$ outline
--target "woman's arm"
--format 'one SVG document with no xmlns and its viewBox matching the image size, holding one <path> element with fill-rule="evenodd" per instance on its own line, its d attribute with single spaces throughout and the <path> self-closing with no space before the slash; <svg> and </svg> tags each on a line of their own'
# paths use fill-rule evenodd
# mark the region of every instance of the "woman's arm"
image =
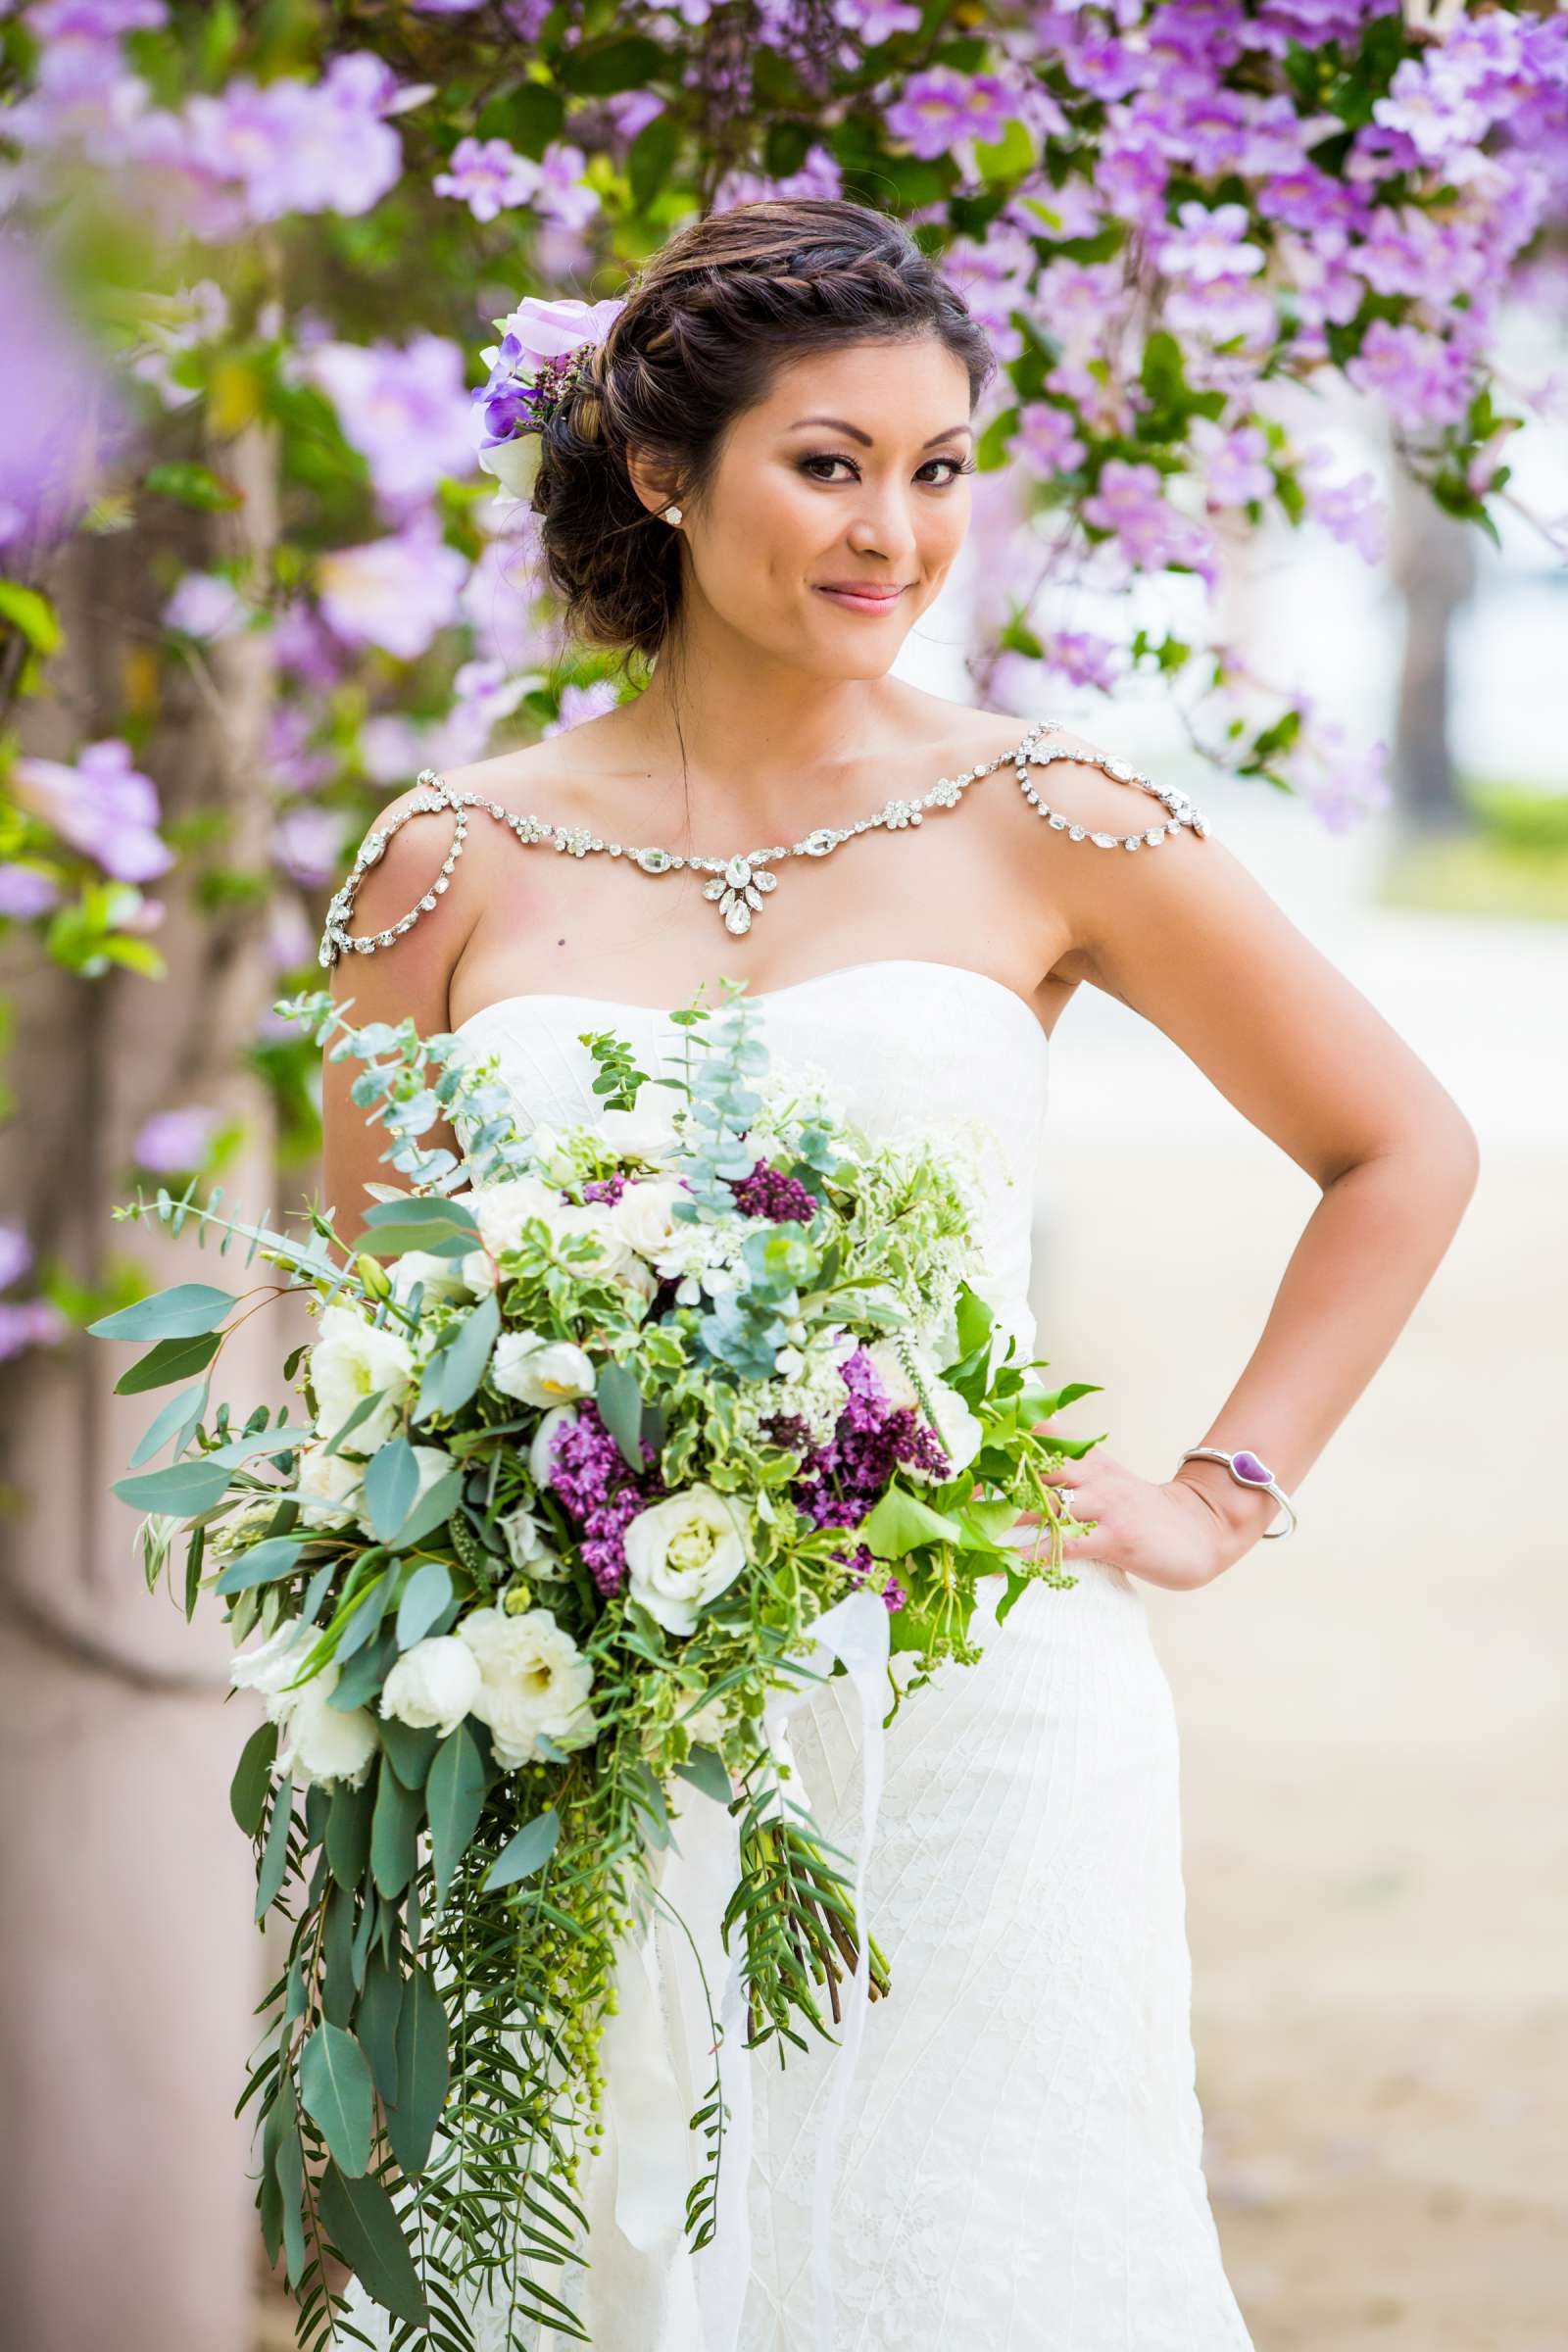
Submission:
<svg viewBox="0 0 1568 2352">
<path fill-rule="evenodd" d="M 1187 834 L 1152 851 L 1112 855 L 1052 837 L 1050 890 L 1068 917 L 1075 948 L 1055 969 L 1063 979 L 1086 979 L 1134 1007 L 1176 1043 L 1240 1111 L 1315 1180 L 1322 1194 L 1289 1261 L 1257 1346 L 1216 1414 L 1187 1442 L 1259 1453 L 1288 1493 L 1294 1492 L 1387 1355 L 1448 1247 L 1478 1179 L 1478 1139 L 1450 1095 L 1368 1001 L 1303 935 L 1218 839 Z M 1074 1489 L 1073 1515 L 1097 1523 L 1094 1534 L 1064 1541 L 1063 1556 L 1107 1558 L 1152 1582 L 1185 1588 L 1205 1583 L 1241 1558 L 1277 1515 L 1271 1498 L 1240 1489 L 1219 1462 L 1187 1461 L 1165 1485 L 1150 1484 L 1096 1451 L 1053 1481 Z M 1053 766 L 1041 789 L 1075 822 L 1123 833 L 1139 823 L 1149 796 L 1075 762 Z"/>
<path fill-rule="evenodd" d="M 421 1037 L 445 1031 L 449 1027 L 448 986 L 474 921 L 479 859 L 459 858 L 449 890 L 393 944 L 368 954 L 344 953 L 331 967 L 329 992 L 356 1026 L 413 1018 Z M 323 1195 L 341 1240 L 351 1249 L 362 1232 L 364 1214 L 373 1199 L 365 1189 L 368 1183 L 399 1185 L 404 1179 L 381 1155 L 388 1146 L 387 1130 L 350 1100 L 350 1088 L 365 1065 L 351 1056 L 335 1061 L 326 1053 L 322 1063 Z M 356 938 L 389 928 L 426 894 L 452 840 L 451 813 L 419 811 L 391 835 L 379 860 L 368 869 L 357 894 L 350 929 Z M 424 1145 L 458 1152 L 458 1141 L 444 1121 L 425 1132 Z M 377 830 L 411 803 L 413 791 L 392 802 L 377 820 Z"/>
</svg>

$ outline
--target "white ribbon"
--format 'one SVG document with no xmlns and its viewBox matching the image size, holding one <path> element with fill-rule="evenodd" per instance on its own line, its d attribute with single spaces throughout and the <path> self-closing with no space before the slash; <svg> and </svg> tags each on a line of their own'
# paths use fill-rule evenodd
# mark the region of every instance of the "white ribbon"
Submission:
<svg viewBox="0 0 1568 2352">
<path fill-rule="evenodd" d="M 724 1804 L 682 1782 L 674 1846 L 663 1855 L 660 1909 L 624 1941 L 616 1974 L 617 2003 L 603 2032 L 606 2138 L 582 2184 L 589 2226 L 585 2318 L 597 2352 L 737 2352 L 751 2263 L 749 2191 L 753 2139 L 752 2055 L 744 2046 L 747 2024 L 741 1933 L 725 1954 L 721 1923 L 740 1872 L 738 1823 Z M 808 1627 L 799 1661 L 814 1679 L 793 1681 L 770 1695 L 764 1714 L 765 1735 L 781 1766 L 792 1764 L 786 1719 L 818 1692 L 833 1657 L 842 1661 L 855 1686 L 859 1707 L 863 1791 L 853 1899 L 859 1927 L 858 1961 L 843 2000 L 841 2034 L 817 2145 L 813 2182 L 811 2267 L 817 2344 L 826 2352 L 834 2342 L 831 2232 L 836 2157 L 868 2003 L 868 1932 L 863 1899 L 884 1777 L 883 1714 L 889 1647 L 888 1614 L 881 1595 L 865 1591 L 846 1596 Z M 715 2068 L 726 2116 L 711 2241 L 694 2256 L 685 2237 L 685 2198 L 708 2142 L 687 2126 L 713 2086 Z M 720 2036 L 715 2054 L 710 2000 L 716 2006 Z"/>
</svg>

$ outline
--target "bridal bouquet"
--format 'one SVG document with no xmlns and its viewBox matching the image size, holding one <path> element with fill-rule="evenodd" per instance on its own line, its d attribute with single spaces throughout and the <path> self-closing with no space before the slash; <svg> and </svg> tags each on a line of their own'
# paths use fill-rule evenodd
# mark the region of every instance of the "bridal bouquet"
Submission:
<svg viewBox="0 0 1568 2352">
<path fill-rule="evenodd" d="M 772 1070 L 749 1003 L 728 984 L 721 1007 L 683 1007 L 678 1075 L 650 1081 L 619 1037 L 587 1033 L 602 1109 L 594 1125 L 518 1131 L 516 1102 L 460 1037 L 350 1021 L 323 992 L 284 1004 L 333 1055 L 361 1060 L 353 1099 L 386 1133 L 402 1185 L 378 1185 L 353 1253 L 318 1210 L 292 1236 L 162 1190 L 115 1212 L 214 1236 L 282 1276 L 238 1289 L 183 1282 L 95 1323 L 101 1337 L 151 1344 L 119 1389 L 173 1388 L 114 1492 L 146 1513 L 136 1539 L 150 1589 L 168 1569 L 188 1617 L 205 1589 L 221 1600 L 236 1648 L 230 1676 L 266 1705 L 233 1775 L 232 1811 L 257 1851 L 257 1913 L 288 1922 L 287 1953 L 245 2090 L 261 2128 L 261 2228 L 297 2299 L 301 2343 L 317 2346 L 341 2332 L 330 2256 L 402 2324 L 398 2343 L 471 2344 L 457 2282 L 502 2276 L 518 2321 L 583 2332 L 537 2274 L 580 2257 L 579 2163 L 603 2135 L 603 2036 L 627 1940 L 650 1912 L 683 1809 L 700 1797 L 733 1817 L 739 1868 L 722 1924 L 749 2047 L 832 2034 L 847 1975 L 880 1998 L 893 1982 L 842 1865 L 794 1790 L 768 1698 L 801 1683 L 816 1624 L 851 1595 L 878 1628 L 892 1710 L 944 1666 L 979 1656 L 969 1633 L 980 1578 L 1004 1576 L 1001 1620 L 1032 1578 L 1065 1586 L 1051 1467 L 1089 1448 L 1034 1427 L 1088 1388 L 1045 1392 L 999 1339 L 975 1237 L 978 1168 L 971 1147 L 932 1134 L 873 1142 L 841 1119 L 817 1075 Z M 317 1334 L 282 1365 L 302 1408 L 210 1409 L 210 1371 L 228 1332 L 269 1296 L 303 1292 Z M 719 2079 L 689 2124 L 709 2155 L 684 2203 L 693 2248 L 712 2235 L 727 2107 Z M 462 1159 L 420 1141 L 443 1118 L 464 1145 Z M 1027 1551 L 1005 1541 L 1025 1508 L 1043 1515 Z M 713 1985 L 705 2047 L 721 2041 Z"/>
</svg>

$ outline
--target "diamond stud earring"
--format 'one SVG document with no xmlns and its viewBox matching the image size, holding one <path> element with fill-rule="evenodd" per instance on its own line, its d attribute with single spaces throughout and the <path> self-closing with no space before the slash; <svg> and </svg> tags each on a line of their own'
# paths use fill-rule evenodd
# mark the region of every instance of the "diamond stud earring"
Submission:
<svg viewBox="0 0 1568 2352">
<path fill-rule="evenodd" d="M 662 511 L 662 518 L 673 526 L 679 525 L 682 519 L 682 512 L 678 505 L 671 505 Z"/>
</svg>

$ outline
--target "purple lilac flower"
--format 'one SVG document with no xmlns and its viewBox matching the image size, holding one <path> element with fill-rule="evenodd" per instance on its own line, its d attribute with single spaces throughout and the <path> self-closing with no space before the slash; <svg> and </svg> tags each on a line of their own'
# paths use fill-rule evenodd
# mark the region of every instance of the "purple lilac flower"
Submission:
<svg viewBox="0 0 1568 2352">
<path fill-rule="evenodd" d="M 151 1115 L 138 1129 L 132 1143 L 132 1157 L 140 1167 L 157 1174 L 177 1174 L 200 1167 L 223 1115 L 216 1108 L 202 1104 L 188 1104 Z"/>
<path fill-rule="evenodd" d="M 792 1221 L 808 1224 L 818 1206 L 817 1197 L 809 1193 L 800 1181 L 783 1173 L 763 1158 L 759 1158 L 746 1178 L 730 1180 L 737 1207 L 744 1213 L 777 1222 Z"/>
<path fill-rule="evenodd" d="M 487 223 L 504 212 L 527 204 L 540 188 L 543 174 L 539 164 L 518 154 L 506 140 L 496 137 L 481 140 L 470 136 L 460 139 L 450 158 L 450 169 L 432 177 L 432 193 L 466 202 L 473 219 Z"/>
<path fill-rule="evenodd" d="M 856 1544 L 848 1553 L 841 1551 L 834 1555 L 843 1563 L 851 1580 L 862 1585 L 873 1570 L 873 1555 L 866 1544 Z M 907 1597 L 906 1589 L 895 1579 L 890 1578 L 881 1595 L 890 1614 L 894 1613 L 906 1604 Z"/>
<path fill-rule="evenodd" d="M 335 408 L 344 436 L 366 459 L 376 493 L 388 508 L 398 512 L 428 500 L 444 477 L 467 478 L 474 470 L 469 396 L 464 380 L 465 358 L 458 344 L 443 336 L 421 332 L 401 348 L 388 342 L 364 345 L 332 340 L 316 345 L 301 363 L 300 374 L 322 390 Z"/>
<path fill-rule="evenodd" d="M 551 1445 L 550 1485 L 579 1529 L 579 1547 L 599 1592 L 608 1597 L 621 1591 L 628 1574 L 622 1540 L 626 1526 L 648 1502 L 661 1498 L 666 1490 L 653 1467 L 656 1450 L 646 1439 L 640 1446 L 647 1469 L 635 1477 L 591 1399 L 579 1402 L 573 1419 L 559 1425 Z"/>
<path fill-rule="evenodd" d="M 73 846 L 117 879 L 139 884 L 167 871 L 174 862 L 174 853 L 156 833 L 160 812 L 156 788 L 151 779 L 133 768 L 128 745 L 111 737 L 82 749 L 74 766 L 43 759 L 24 758 L 17 761 L 11 781 L 17 798 Z"/>
<path fill-rule="evenodd" d="M 0 863 L 0 916 L 16 920 L 30 920 L 50 911 L 61 902 L 60 888 L 49 876 L 35 868 L 15 862 Z"/>
<path fill-rule="evenodd" d="M 815 1527 L 856 1527 L 883 1493 L 899 1467 L 908 1462 L 940 1481 L 952 1476 L 952 1464 L 935 1436 L 911 1407 L 893 1408 L 863 1346 L 851 1354 L 839 1368 L 849 1394 L 830 1441 L 824 1446 L 808 1448 L 789 1492 L 797 1507 Z"/>
<path fill-rule="evenodd" d="M 628 1180 L 624 1173 L 616 1172 L 605 1178 L 591 1180 L 582 1187 L 582 1198 L 584 1201 L 607 1205 L 612 1205 L 619 1200 L 626 1187 Z"/>
</svg>

